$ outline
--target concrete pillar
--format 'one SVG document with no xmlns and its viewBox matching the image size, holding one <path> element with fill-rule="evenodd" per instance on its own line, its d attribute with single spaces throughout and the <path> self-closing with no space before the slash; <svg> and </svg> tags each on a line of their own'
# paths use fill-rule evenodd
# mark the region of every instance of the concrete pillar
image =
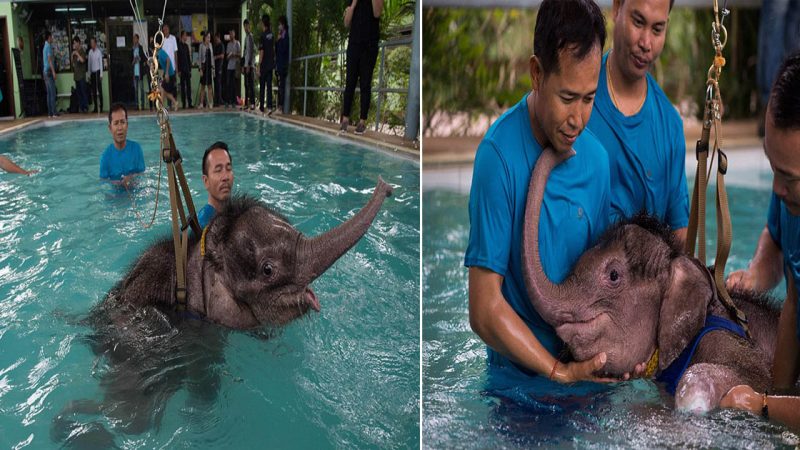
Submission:
<svg viewBox="0 0 800 450">
<path fill-rule="evenodd" d="M 407 107 L 405 119 L 405 130 L 404 139 L 409 140 L 417 139 L 419 133 L 420 115 L 420 33 L 421 7 L 421 2 L 417 1 L 415 5 L 415 11 L 412 36 L 412 52 L 409 77 L 409 83 L 407 99 Z"/>
</svg>

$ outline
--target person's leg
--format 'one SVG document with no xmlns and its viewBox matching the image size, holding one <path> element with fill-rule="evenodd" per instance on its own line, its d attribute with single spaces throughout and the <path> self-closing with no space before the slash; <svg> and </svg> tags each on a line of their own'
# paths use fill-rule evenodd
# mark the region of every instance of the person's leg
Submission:
<svg viewBox="0 0 800 450">
<path fill-rule="evenodd" d="M 248 100 L 247 105 L 253 110 L 255 103 L 255 96 L 254 73 L 254 67 L 250 67 L 248 74 L 248 79 L 247 83 L 248 87 Z"/>
<path fill-rule="evenodd" d="M 102 77 L 98 71 L 98 84 L 97 82 L 98 90 L 98 97 L 100 110 L 102 113 L 103 109 L 103 96 L 102 81 Z"/>
<path fill-rule="evenodd" d="M 232 105 L 230 106 L 235 106 L 236 100 L 235 102 L 236 91 L 235 87 L 236 79 L 236 73 L 235 69 L 233 70 L 228 70 L 228 76 L 227 81 L 228 93 L 227 104 Z"/>
<path fill-rule="evenodd" d="M 785 55 L 785 47 L 786 21 L 789 5 L 789 0 L 764 0 L 762 4 L 758 36 L 758 44 L 757 84 L 760 99 L 763 107 L 766 107 L 771 88 L 778 69 Z"/>
<path fill-rule="evenodd" d="M 81 102 L 82 107 L 82 112 L 88 113 L 89 90 L 88 84 L 85 78 L 81 81 L 82 103 Z"/>
<path fill-rule="evenodd" d="M 288 73 L 284 72 L 285 73 L 279 73 L 279 104 L 278 106 L 283 114 L 287 114 L 285 107 L 285 98 L 286 94 L 285 90 L 286 80 Z"/>
<path fill-rule="evenodd" d="M 89 85 L 91 98 L 93 106 L 93 112 L 96 113 L 98 112 L 97 93 L 97 72 L 92 72 L 90 75 L 91 85 Z"/>
<path fill-rule="evenodd" d="M 360 54 L 359 45 L 348 44 L 346 55 L 346 74 L 345 89 L 343 97 L 342 114 L 342 131 L 346 131 L 347 122 L 350 118 L 353 99 L 358 77 L 358 67 L 360 59 Z"/>
<path fill-rule="evenodd" d="M 360 62 L 359 73 L 361 93 L 360 94 L 360 124 L 365 123 L 368 117 L 371 99 L 371 88 L 373 75 L 378 53 L 378 47 L 377 42 L 367 45 L 363 51 L 363 56 Z"/>
<path fill-rule="evenodd" d="M 55 94 L 55 83 L 53 79 L 51 74 L 47 73 L 49 74 L 45 74 L 44 78 L 46 90 L 46 100 L 48 111 L 48 116 L 51 117 L 55 115 L 55 100 L 54 102 Z"/>
<path fill-rule="evenodd" d="M 273 93 L 272 84 L 273 74 L 272 70 L 268 70 L 266 75 L 267 103 L 267 109 L 271 111 L 274 107 L 273 100 Z"/>
<path fill-rule="evenodd" d="M 267 70 L 261 70 L 259 77 L 259 110 L 263 113 L 265 110 L 265 99 L 266 91 L 265 93 Z"/>
<path fill-rule="evenodd" d="M 139 97 L 139 94 L 141 86 L 140 80 L 138 76 L 134 76 L 133 79 L 134 95 L 134 99 L 137 103 L 137 109 L 141 109 L 141 108 L 138 101 Z"/>
</svg>

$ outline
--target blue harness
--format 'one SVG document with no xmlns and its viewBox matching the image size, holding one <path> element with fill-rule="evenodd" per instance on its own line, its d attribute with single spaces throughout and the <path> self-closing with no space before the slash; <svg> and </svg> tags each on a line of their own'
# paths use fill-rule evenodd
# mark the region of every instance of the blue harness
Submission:
<svg viewBox="0 0 800 450">
<path fill-rule="evenodd" d="M 691 360 L 702 337 L 709 332 L 717 330 L 727 330 L 743 338 L 747 338 L 744 330 L 740 325 L 728 319 L 710 314 L 706 319 L 704 326 L 694 339 L 672 363 L 656 377 L 657 381 L 665 383 L 667 391 L 674 396 L 679 381 L 686 370 Z"/>
</svg>

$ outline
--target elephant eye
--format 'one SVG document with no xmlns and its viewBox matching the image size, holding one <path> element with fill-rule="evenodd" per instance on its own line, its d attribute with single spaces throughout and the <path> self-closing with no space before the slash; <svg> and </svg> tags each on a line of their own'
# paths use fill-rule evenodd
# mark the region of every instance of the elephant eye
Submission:
<svg viewBox="0 0 800 450">
<path fill-rule="evenodd" d="M 610 280 L 613 282 L 614 282 L 618 281 L 619 277 L 619 276 L 618 272 L 614 269 L 613 268 L 609 275 Z"/>
<path fill-rule="evenodd" d="M 270 265 L 272 264 L 266 264 L 263 268 L 263 272 L 265 276 L 270 277 L 273 273 L 273 267 Z"/>
</svg>

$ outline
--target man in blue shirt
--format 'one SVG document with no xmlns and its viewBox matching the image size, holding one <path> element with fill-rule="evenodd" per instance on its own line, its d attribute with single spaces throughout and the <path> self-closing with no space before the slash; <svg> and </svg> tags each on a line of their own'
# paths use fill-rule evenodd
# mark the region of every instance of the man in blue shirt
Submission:
<svg viewBox="0 0 800 450">
<path fill-rule="evenodd" d="M 737 287 L 761 291 L 773 288 L 779 281 L 782 273 L 786 279 L 787 293 L 781 313 L 772 370 L 774 390 L 785 391 L 795 387 L 800 371 L 800 332 L 797 287 L 800 283 L 800 156 L 800 111 L 797 107 L 800 99 L 800 53 L 795 53 L 785 60 L 779 71 L 770 95 L 765 121 L 764 149 L 773 171 L 773 191 L 767 219 L 767 224 L 760 237 L 755 255 L 747 271 L 734 272 L 728 280 L 728 288 Z M 800 428 L 800 397 L 776 396 L 756 393 L 750 386 L 735 386 L 721 401 L 721 406 L 745 409 L 758 413 L 767 410 L 770 417 L 787 424 L 794 429 Z"/>
<path fill-rule="evenodd" d="M 522 274 L 521 244 L 528 187 L 533 168 L 543 148 L 552 147 L 557 153 L 575 150 L 576 154 L 554 168 L 547 183 L 539 226 L 540 236 L 539 247 L 545 272 L 552 282 L 561 282 L 581 255 L 606 228 L 609 215 L 609 172 L 606 152 L 592 133 L 583 131 L 591 113 L 605 37 L 605 23 L 599 7 L 591 0 L 544 0 L 540 6 L 534 32 L 534 55 L 529 60 L 533 91 L 499 118 L 487 132 L 477 151 L 469 203 L 470 235 L 464 263 L 469 269 L 470 325 L 488 346 L 490 376 L 497 371 L 519 380 L 540 374 L 560 382 L 584 380 L 602 381 L 593 374 L 605 365 L 605 353 L 583 362 L 559 363 L 556 358 L 563 344 L 535 310 L 528 297 Z"/>
<path fill-rule="evenodd" d="M 43 76 L 45 83 L 47 98 L 48 115 L 51 118 L 59 116 L 56 111 L 56 87 L 55 82 L 56 78 L 56 74 L 54 66 L 54 58 L 52 46 L 52 33 L 48 30 L 45 35 L 45 43 L 43 47 Z"/>
<path fill-rule="evenodd" d="M 613 3 L 612 16 L 614 20 L 613 48 L 603 57 L 593 112 L 588 127 L 602 143 L 609 155 L 611 180 L 611 222 L 630 217 L 643 210 L 668 224 L 681 242 L 685 241 L 689 215 L 689 207 L 685 171 L 685 141 L 682 122 L 677 112 L 649 72 L 652 65 L 657 60 L 664 46 L 669 15 L 674 0 L 618 0 Z"/>
<path fill-rule="evenodd" d="M 165 101 L 169 99 L 176 112 L 179 108 L 178 103 L 176 98 L 177 94 L 175 79 L 176 71 L 167 52 L 164 48 L 160 48 L 157 53 L 158 66 L 160 70 L 163 70 L 163 79 L 161 87 L 161 93 Z"/>
<path fill-rule="evenodd" d="M 234 180 L 234 175 L 232 167 L 232 161 L 227 144 L 221 141 L 217 141 L 210 146 L 204 153 L 202 163 L 202 179 L 205 187 L 208 192 L 208 202 L 198 213 L 198 221 L 201 228 L 205 228 L 211 220 L 229 198 Z"/>
<path fill-rule="evenodd" d="M 107 180 L 114 184 L 129 187 L 136 176 L 145 171 L 143 152 L 140 145 L 135 141 L 127 140 L 127 132 L 128 128 L 127 113 L 125 106 L 120 103 L 112 104 L 109 114 L 109 128 L 114 142 L 106 148 L 101 157 L 100 164 L 100 178 Z"/>
</svg>

